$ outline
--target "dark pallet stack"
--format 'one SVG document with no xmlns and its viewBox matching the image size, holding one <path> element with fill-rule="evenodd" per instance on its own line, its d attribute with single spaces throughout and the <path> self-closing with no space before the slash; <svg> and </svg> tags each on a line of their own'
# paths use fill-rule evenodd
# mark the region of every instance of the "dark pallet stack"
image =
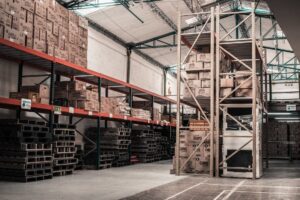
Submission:
<svg viewBox="0 0 300 200">
<path fill-rule="evenodd" d="M 83 145 L 79 144 L 77 145 L 76 143 L 75 148 L 76 146 L 76 152 L 75 157 L 78 161 L 78 162 L 75 169 L 78 170 L 79 170 L 83 169 L 84 163 L 84 150 Z"/>
<path fill-rule="evenodd" d="M 100 131 L 99 144 L 100 142 L 99 169 L 109 168 L 109 161 L 111 160 L 112 166 L 117 167 L 127 165 L 129 164 L 129 147 L 131 143 L 130 136 L 131 130 L 127 128 L 101 128 Z M 97 153 L 94 145 L 90 145 L 86 140 L 85 148 L 86 152 L 91 151 L 94 147 L 94 151 L 85 159 L 85 164 L 92 163 L 96 164 Z M 92 140 L 97 142 L 97 133 L 98 129 L 94 127 L 86 129 L 86 136 Z M 111 159 L 112 155 L 114 157 L 112 161 Z"/>
<path fill-rule="evenodd" d="M 61 124 L 56 124 L 54 125 L 53 134 L 53 175 L 55 176 L 59 176 L 68 175 L 73 173 L 76 167 L 77 162 L 77 158 L 75 158 L 76 149 L 75 144 L 75 134 L 76 136 L 75 128 L 74 126 Z"/>
<path fill-rule="evenodd" d="M 6 120 L 2 119 L 0 122 L 0 179 L 4 180 L 25 182 L 43 180 L 52 178 L 52 149 L 51 140 L 52 138 L 46 123 L 41 121 L 29 120 Z"/>
<path fill-rule="evenodd" d="M 98 169 L 107 169 L 112 167 L 112 164 L 115 158 L 114 152 L 99 152 L 99 160 Z M 95 152 L 93 152 L 91 153 L 85 157 L 85 168 L 88 169 L 97 169 L 97 153 Z"/>
<path fill-rule="evenodd" d="M 157 140 L 156 138 L 153 130 L 146 129 L 142 129 L 140 130 L 132 130 L 132 134 L 131 138 L 132 142 L 131 149 L 132 155 L 136 155 L 139 161 L 139 162 L 146 163 L 152 162 L 156 161 L 158 157 L 157 154 Z"/>
<path fill-rule="evenodd" d="M 300 127 L 299 123 L 291 123 L 293 122 L 289 123 L 290 139 L 290 140 L 292 143 L 290 151 L 291 155 L 293 159 L 300 159 Z"/>
</svg>

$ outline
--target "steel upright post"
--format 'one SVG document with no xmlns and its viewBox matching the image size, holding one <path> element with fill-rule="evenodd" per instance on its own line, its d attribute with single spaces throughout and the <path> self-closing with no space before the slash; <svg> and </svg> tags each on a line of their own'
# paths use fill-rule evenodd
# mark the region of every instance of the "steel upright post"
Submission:
<svg viewBox="0 0 300 200">
<path fill-rule="evenodd" d="M 179 143 L 180 137 L 180 102 L 181 96 L 180 98 L 181 90 L 181 13 L 178 9 L 178 15 L 177 38 L 177 81 L 177 109 L 176 118 L 176 157 L 176 175 L 179 176 L 180 174 L 180 160 L 179 162 L 180 154 L 180 141 Z"/>
<path fill-rule="evenodd" d="M 215 70 L 214 59 L 215 54 L 214 47 L 215 36 L 214 33 L 215 23 L 214 8 L 211 8 L 211 42 L 210 46 L 211 60 L 211 75 L 210 86 L 211 94 L 212 94 L 210 98 L 210 133 L 211 131 L 210 140 L 210 176 L 213 177 L 214 175 L 214 131 L 214 106 L 215 102 L 214 95 L 214 88 L 215 78 L 214 74 Z"/>
<path fill-rule="evenodd" d="M 256 152 L 257 152 L 256 149 L 256 118 L 257 118 L 256 113 L 257 101 L 256 103 L 257 93 L 257 84 L 256 65 L 256 35 L 255 16 L 255 4 L 253 3 L 251 4 L 252 8 L 252 14 L 251 19 L 252 23 L 252 117 L 253 115 L 252 123 L 253 127 L 252 128 L 252 136 L 253 141 L 252 142 L 253 146 L 252 153 L 252 165 L 253 179 L 256 179 L 256 157 L 257 159 Z"/>
<path fill-rule="evenodd" d="M 220 135 L 219 137 L 220 132 L 219 128 L 220 128 L 219 122 L 220 112 L 220 107 L 219 103 L 220 99 L 219 95 L 220 87 L 220 70 L 219 72 L 220 66 L 220 8 L 218 5 L 216 8 L 216 112 L 215 121 L 216 137 L 215 135 L 216 142 L 215 159 L 216 159 L 215 163 L 216 177 L 219 177 L 219 165 L 220 161 L 219 156 L 219 145 Z"/>
</svg>

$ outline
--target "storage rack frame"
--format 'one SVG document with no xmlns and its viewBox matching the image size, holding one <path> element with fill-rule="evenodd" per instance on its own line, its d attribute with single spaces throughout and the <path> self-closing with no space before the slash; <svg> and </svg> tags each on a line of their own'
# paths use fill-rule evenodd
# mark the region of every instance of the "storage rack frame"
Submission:
<svg viewBox="0 0 300 200">
<path fill-rule="evenodd" d="M 49 104 L 31 103 L 31 110 L 21 110 L 21 100 L 13 99 L 5 97 L 0 97 L 0 108 L 14 110 L 16 110 L 16 118 L 19 119 L 22 111 L 33 112 L 49 123 L 50 132 L 53 132 L 53 124 L 58 121 L 59 115 L 69 116 L 69 125 L 75 125 L 79 123 L 84 119 L 88 118 L 97 119 L 98 134 L 96 142 L 89 140 L 96 145 L 96 151 L 100 154 L 100 146 L 99 142 L 100 132 L 100 121 L 104 120 L 106 126 L 108 121 L 116 121 L 125 123 L 127 126 L 132 127 L 132 124 L 141 124 L 149 126 L 152 128 L 156 126 L 161 126 L 170 127 L 170 135 L 172 128 L 176 127 L 175 123 L 154 120 L 153 109 L 151 113 L 152 115 L 151 120 L 142 119 L 129 116 L 117 115 L 113 115 L 112 113 L 94 112 L 71 107 L 59 106 L 54 105 L 54 95 L 55 91 L 54 87 L 55 81 L 60 81 L 61 76 L 86 82 L 98 86 L 98 88 L 105 88 L 105 96 L 108 97 L 108 91 L 111 90 L 126 95 L 130 107 L 132 107 L 133 98 L 136 97 L 151 102 L 152 108 L 155 103 L 166 106 L 171 110 L 172 104 L 176 104 L 176 101 L 149 91 L 139 87 L 83 67 L 69 62 L 23 46 L 7 40 L 0 38 L 0 58 L 19 64 L 17 79 L 17 91 L 20 92 L 24 78 L 45 77 L 42 83 L 50 79 L 50 93 Z M 24 75 L 23 72 L 24 65 L 46 72 L 43 74 L 32 74 Z M 98 90 L 99 102 L 101 106 L 101 89 Z M 39 113 L 47 114 L 49 115 L 48 119 Z M 79 117 L 79 120 L 74 122 L 73 117 Z M 97 159 L 97 168 L 99 170 L 99 163 Z M 169 112 L 169 118 L 171 121 L 171 112 Z M 79 134 L 84 135 L 77 130 L 76 130 Z M 58 109 L 60 113 L 56 113 L 57 109 Z"/>
</svg>

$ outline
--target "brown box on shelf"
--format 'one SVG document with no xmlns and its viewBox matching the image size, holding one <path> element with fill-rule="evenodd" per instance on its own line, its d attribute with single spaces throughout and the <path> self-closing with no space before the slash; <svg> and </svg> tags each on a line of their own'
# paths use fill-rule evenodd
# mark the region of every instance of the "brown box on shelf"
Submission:
<svg viewBox="0 0 300 200">
<path fill-rule="evenodd" d="M 210 96 L 210 88 L 196 88 L 195 92 L 195 96 L 199 96 L 208 97 Z"/>
<path fill-rule="evenodd" d="M 34 12 L 35 4 L 35 0 L 21 0 L 21 7 L 27 10 L 28 11 L 32 12 L 32 13 Z"/>
<path fill-rule="evenodd" d="M 40 40 L 36 38 L 34 38 L 33 47 L 33 49 L 38 51 L 46 53 L 46 42 L 42 40 Z"/>
<path fill-rule="evenodd" d="M 51 56 L 54 56 L 54 52 L 55 46 L 48 44 L 46 44 L 47 48 L 46 49 L 46 53 Z"/>
<path fill-rule="evenodd" d="M 196 57 L 196 61 L 198 62 L 202 61 L 203 62 L 210 62 L 211 53 L 210 55 L 210 53 L 198 53 Z"/>
<path fill-rule="evenodd" d="M 70 106 L 77 108 L 83 109 L 89 111 L 94 111 L 98 112 L 99 110 L 99 102 L 95 101 L 78 100 L 74 100 L 70 102 Z"/>
<path fill-rule="evenodd" d="M 79 16 L 73 11 L 69 11 L 69 21 L 70 23 L 74 23 L 74 24 L 78 25 L 79 21 Z"/>
<path fill-rule="evenodd" d="M 238 97 L 252 97 L 252 89 L 248 89 L 250 88 L 246 89 L 239 89 L 235 92 L 235 96 Z"/>
<path fill-rule="evenodd" d="M 56 14 L 55 9 L 51 8 L 48 7 L 46 13 L 47 11 L 46 18 L 48 20 L 54 22 L 56 21 L 56 17 L 57 13 Z"/>
<path fill-rule="evenodd" d="M 234 87 L 234 83 L 233 78 L 221 78 L 220 81 L 220 87 L 223 88 L 233 88 Z"/>
<path fill-rule="evenodd" d="M 210 79 L 211 75 L 211 73 L 207 71 L 203 72 L 199 72 L 199 78 L 202 79 L 206 79 L 204 78 L 209 79 Z"/>
<path fill-rule="evenodd" d="M 187 82 L 190 88 L 191 87 L 201 87 L 201 80 L 188 80 Z"/>
<path fill-rule="evenodd" d="M 211 63 L 209 62 L 203 62 L 203 69 L 208 70 L 212 69 L 211 68 Z"/>
<path fill-rule="evenodd" d="M 197 62 L 197 55 L 194 53 L 192 53 L 188 56 L 187 61 L 189 63 Z"/>
<path fill-rule="evenodd" d="M 0 10 L 5 10 L 5 0 L 0 0 Z"/>
<path fill-rule="evenodd" d="M 236 82 L 238 87 L 238 85 L 241 85 L 241 86 L 239 87 L 242 89 L 252 88 L 252 78 L 248 79 L 250 80 L 245 81 L 247 80 L 246 79 L 250 76 L 245 76 L 247 77 L 236 77 Z M 246 82 L 242 85 L 240 84 L 244 83 L 242 82 L 247 81 Z"/>
<path fill-rule="evenodd" d="M 69 100 L 94 100 L 92 95 L 92 91 L 88 90 L 84 90 L 80 91 L 70 91 L 69 96 Z"/>
<path fill-rule="evenodd" d="M 187 70 L 198 69 L 203 69 L 203 63 L 201 62 L 192 62 L 188 63 L 185 65 Z"/>
<path fill-rule="evenodd" d="M 196 73 L 187 73 L 187 79 L 190 80 L 198 80 L 199 78 L 199 73 L 198 72 Z"/>
<path fill-rule="evenodd" d="M 18 15 L 20 13 L 21 7 L 21 0 L 6 0 L 5 3 L 5 12 L 12 15 Z"/>
<path fill-rule="evenodd" d="M 4 38 L 4 26 L 0 24 L 0 38 Z"/>
<path fill-rule="evenodd" d="M 41 29 L 46 30 L 47 24 L 47 23 L 46 19 L 37 15 L 34 15 L 34 25 L 35 29 Z"/>
<path fill-rule="evenodd" d="M 22 92 L 34 92 L 39 94 L 39 97 L 44 98 L 49 98 L 49 89 L 48 85 L 42 84 L 38 85 L 30 86 L 22 86 L 21 89 Z"/>
<path fill-rule="evenodd" d="M 82 29 L 88 30 L 88 20 L 85 18 L 79 16 L 78 21 L 78 23 L 79 27 L 84 28 Z"/>
<path fill-rule="evenodd" d="M 5 27 L 4 30 L 4 39 L 8 40 L 12 42 L 19 43 L 20 37 L 20 32 L 17 30 L 13 29 L 9 27 Z"/>
<path fill-rule="evenodd" d="M 201 80 L 201 87 L 204 88 L 210 88 L 210 79 L 205 79 L 207 80 Z"/>
<path fill-rule="evenodd" d="M 233 88 L 221 88 L 220 91 L 220 96 L 221 98 L 226 96 L 230 94 L 231 93 L 232 89 Z M 232 95 L 228 96 L 230 97 Z"/>
<path fill-rule="evenodd" d="M 68 61 L 69 60 L 68 55 L 69 57 L 68 52 L 68 51 L 60 49 L 56 47 L 55 46 L 54 52 L 54 56 L 60 59 Z"/>
<path fill-rule="evenodd" d="M 35 6 L 34 13 L 39 16 L 45 19 L 46 19 L 46 13 L 47 1 L 45 0 L 35 0 Z"/>
<path fill-rule="evenodd" d="M 58 37 L 57 37 L 50 32 L 47 32 L 46 39 L 47 44 L 53 46 L 57 46 L 58 44 Z"/>
</svg>

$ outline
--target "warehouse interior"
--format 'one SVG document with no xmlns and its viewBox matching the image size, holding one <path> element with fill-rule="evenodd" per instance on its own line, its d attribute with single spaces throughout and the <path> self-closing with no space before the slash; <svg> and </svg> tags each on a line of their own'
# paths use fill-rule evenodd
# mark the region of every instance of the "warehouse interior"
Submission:
<svg viewBox="0 0 300 200">
<path fill-rule="evenodd" d="M 8 200 L 63 199 L 101 199 L 105 200 L 128 199 L 154 200 L 185 199 L 217 200 L 242 199 L 300 199 L 300 66 L 300 46 L 298 24 L 300 2 L 295 0 L 282 1 L 278 0 L 0 0 L 0 199 Z"/>
</svg>

